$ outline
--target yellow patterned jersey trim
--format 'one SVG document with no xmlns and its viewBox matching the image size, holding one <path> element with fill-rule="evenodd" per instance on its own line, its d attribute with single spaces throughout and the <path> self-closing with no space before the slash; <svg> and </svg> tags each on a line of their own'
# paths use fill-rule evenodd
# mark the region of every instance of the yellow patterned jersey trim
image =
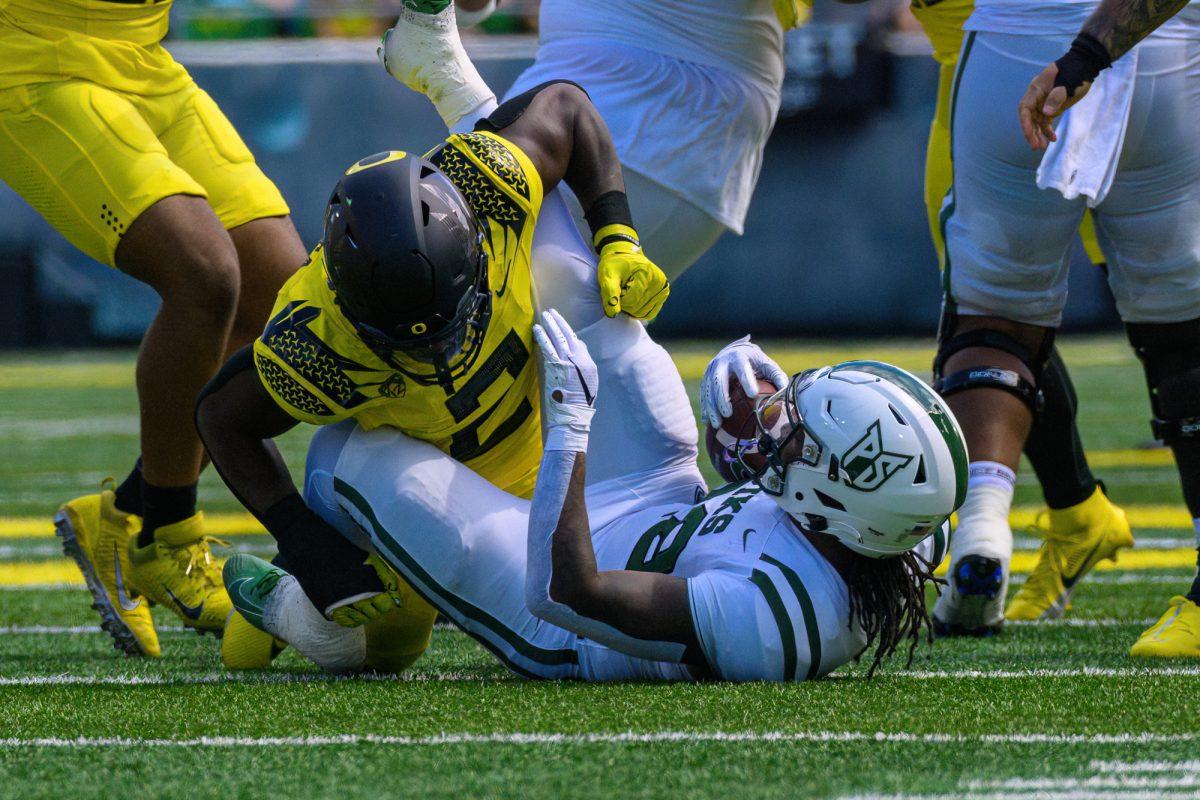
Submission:
<svg viewBox="0 0 1200 800">
<path fill-rule="evenodd" d="M 298 420 L 323 425 L 352 417 L 367 430 L 386 425 L 431 443 L 468 465 L 501 488 L 526 497 L 531 493 L 541 455 L 537 376 L 532 343 L 531 242 L 542 199 L 541 179 L 526 155 L 512 143 L 489 132 L 454 135 L 427 155 L 462 192 L 484 226 L 494 310 L 473 370 L 454 382 L 452 390 L 416 383 L 388 365 L 364 344 L 338 308 L 329 285 L 322 247 L 315 248 L 308 263 L 281 289 L 266 330 L 254 346 L 256 367 L 265 386 L 281 407 Z"/>
</svg>

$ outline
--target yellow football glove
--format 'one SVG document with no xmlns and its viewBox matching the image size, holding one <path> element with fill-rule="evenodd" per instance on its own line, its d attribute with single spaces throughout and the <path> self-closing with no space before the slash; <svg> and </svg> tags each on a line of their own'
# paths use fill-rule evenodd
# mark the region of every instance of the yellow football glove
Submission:
<svg viewBox="0 0 1200 800">
<path fill-rule="evenodd" d="M 608 240 L 599 250 L 598 279 L 602 303 L 606 315 L 611 318 L 622 312 L 639 319 L 652 320 L 658 315 L 670 292 L 669 282 L 661 269 L 643 254 L 635 230 L 623 224 L 609 224 L 597 231 L 593 239 L 594 246 Z"/>
<path fill-rule="evenodd" d="M 382 559 L 375 555 L 370 555 L 365 562 L 376 570 L 385 587 L 385 592 L 360 598 L 332 609 L 327 613 L 330 619 L 343 627 L 352 628 L 361 626 L 386 614 L 393 609 L 403 605 L 401 586 L 398 577 Z"/>
</svg>

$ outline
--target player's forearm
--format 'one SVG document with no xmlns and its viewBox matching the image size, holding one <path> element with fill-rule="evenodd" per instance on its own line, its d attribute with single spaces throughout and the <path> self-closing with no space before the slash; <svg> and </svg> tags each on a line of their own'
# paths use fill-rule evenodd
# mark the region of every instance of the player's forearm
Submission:
<svg viewBox="0 0 1200 800">
<path fill-rule="evenodd" d="M 249 511 L 262 522 L 268 510 L 285 498 L 297 494 L 294 483 L 273 439 L 295 425 L 296 421 L 279 409 L 263 387 L 252 363 L 251 347 L 247 346 L 233 357 L 202 392 L 196 407 L 196 428 L 214 466 L 232 492 Z"/>
<path fill-rule="evenodd" d="M 671 576 L 623 571 L 598 572 L 584 498 L 586 456 L 581 452 L 549 450 L 544 455 L 531 508 L 526 591 L 527 604 L 533 614 L 553 624 L 627 654 L 658 661 L 680 661 L 694 640 L 685 580 Z"/>
<path fill-rule="evenodd" d="M 1080 32 L 1095 37 L 1107 50 L 1110 60 L 1115 61 L 1131 49 L 1135 45 L 1187 5 L 1188 0 L 1102 0 Z"/>
<path fill-rule="evenodd" d="M 624 192 L 624 183 L 619 158 L 606 123 L 588 97 L 580 90 L 572 126 L 572 146 L 564 180 L 578 198 L 583 209 L 590 210 L 597 199 L 611 192 Z"/>
</svg>

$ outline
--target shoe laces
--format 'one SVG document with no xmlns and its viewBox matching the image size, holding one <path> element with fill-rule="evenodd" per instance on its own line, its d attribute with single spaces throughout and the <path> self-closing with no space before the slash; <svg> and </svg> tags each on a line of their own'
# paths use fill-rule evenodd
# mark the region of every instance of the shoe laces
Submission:
<svg viewBox="0 0 1200 800">
<path fill-rule="evenodd" d="M 197 541 L 171 548 L 173 557 L 183 566 L 183 572 L 185 576 L 191 576 L 194 572 L 210 585 L 224 585 L 221 576 L 221 562 L 214 558 L 212 554 L 212 545 L 226 547 L 230 546 L 228 542 L 215 537 L 204 535 Z"/>
</svg>

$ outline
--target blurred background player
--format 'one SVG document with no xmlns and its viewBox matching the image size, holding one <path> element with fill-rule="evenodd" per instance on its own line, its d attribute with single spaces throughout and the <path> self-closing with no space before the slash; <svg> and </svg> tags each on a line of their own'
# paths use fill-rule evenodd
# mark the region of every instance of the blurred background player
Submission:
<svg viewBox="0 0 1200 800">
<path fill-rule="evenodd" d="M 1019 119 L 1028 144 L 1042 150 L 1058 139 L 1053 127 L 1058 116 L 1087 96 L 1102 72 L 1127 55 L 1134 45 L 1178 14 L 1192 25 L 1173 24 L 1164 29 L 1177 48 L 1185 46 L 1178 42 L 1199 39 L 1196 9 L 1183 0 L 1152 2 L 1145 0 L 1102 0 L 1065 53 L 1033 79 L 1019 105 Z M 1155 418 L 1152 423 L 1153 434 L 1170 446 L 1176 460 L 1186 505 L 1193 520 L 1200 550 L 1200 449 L 1195 421 L 1200 412 L 1195 400 L 1200 378 L 1200 361 L 1197 352 L 1200 324 L 1196 319 L 1168 326 L 1127 325 L 1127 331 L 1146 373 Z M 1200 657 L 1200 559 L 1198 555 L 1198 573 L 1187 593 L 1172 598 L 1164 615 L 1133 644 L 1130 655 L 1145 657 Z M 1192 71 L 1177 92 L 1182 95 L 1177 101 L 1193 100 L 1197 92 L 1196 76 Z M 1193 181 L 1190 194 L 1180 186 L 1180 197 L 1195 196 L 1194 171 L 1184 177 Z M 1193 305 L 1185 317 L 1200 314 L 1200 307 Z M 1197 222 L 1193 215 L 1184 222 L 1193 230 Z M 1178 71 L 1187 61 L 1182 59 L 1171 71 Z M 1189 119 L 1194 123 L 1196 118 L 1193 105 Z"/>
<path fill-rule="evenodd" d="M 1037 563 L 1005 612 L 1007 619 L 1028 620 L 1062 617 L 1070 605 L 1069 589 L 1098 561 L 1091 550 L 1099 539 L 1115 534 L 1120 541 L 1132 541 L 1125 513 L 1108 499 L 1089 467 L 1076 422 L 1077 396 L 1065 363 L 1056 347 L 1050 351 L 1040 385 L 1043 405 L 1023 449 L 1040 482 L 1049 511 Z M 964 35 L 962 27 L 974 9 L 976 0 L 913 0 L 912 11 L 931 42 L 939 70 L 937 102 L 927 147 L 925 182 L 925 200 L 931 233 L 940 261 L 945 257 L 941 214 L 954 181 L 951 154 L 951 94 Z M 980 591 L 996 591 L 994 569 L 975 570 L 969 561 L 961 580 L 980 584 Z M 1097 264 L 1104 263 L 1088 213 L 1080 230 L 1088 256 Z M 942 634 L 954 632 L 935 621 Z"/>
<path fill-rule="evenodd" d="M 1197 198 L 1200 159 L 1191 123 L 1200 111 L 1192 49 L 1200 31 L 1192 17 L 1165 28 L 1106 76 L 1101 97 L 1077 107 L 1059 144 L 1044 157 L 1023 140 L 1006 109 L 1017 103 L 1026 84 L 1028 62 L 1041 63 L 1063 49 L 1095 4 L 1089 0 L 1064 0 L 1052 6 L 1014 0 L 979 0 L 968 23 L 951 101 L 954 183 L 942 220 L 946 236 L 944 316 L 939 338 L 938 385 L 964 426 L 972 459 L 970 486 L 952 546 L 951 584 L 935 606 L 935 621 L 951 631 L 978 633 L 999 626 L 1013 540 L 1008 518 L 1020 449 L 1042 411 L 1039 398 L 1066 294 L 1067 255 L 1077 227 L 1090 206 L 1108 266 L 1109 283 L 1130 340 L 1145 365 L 1156 415 L 1155 432 L 1175 448 L 1187 498 L 1200 497 L 1200 459 L 1181 430 L 1199 413 L 1193 375 L 1200 367 L 1200 242 L 1191 212 Z M 1067 603 L 1075 580 L 1094 563 L 1131 543 L 1127 526 L 1100 531 L 1058 577 L 1058 605 Z"/>
<path fill-rule="evenodd" d="M 303 262 L 305 251 L 288 216 L 288 206 L 217 106 L 159 43 L 166 33 L 171 2 L 111 2 L 107 0 L 0 0 L 0 178 L 23 197 L 81 251 L 153 287 L 163 305 L 142 341 L 136 372 L 141 414 L 141 458 L 120 486 L 66 502 L 54 519 L 65 546 L 83 572 L 106 630 L 126 653 L 159 656 L 160 649 L 146 600 L 162 604 L 199 631 L 220 631 L 230 608 L 196 503 L 196 486 L 203 455 L 192 417 L 196 395 L 226 356 L 259 334 L 279 285 Z"/>
</svg>

